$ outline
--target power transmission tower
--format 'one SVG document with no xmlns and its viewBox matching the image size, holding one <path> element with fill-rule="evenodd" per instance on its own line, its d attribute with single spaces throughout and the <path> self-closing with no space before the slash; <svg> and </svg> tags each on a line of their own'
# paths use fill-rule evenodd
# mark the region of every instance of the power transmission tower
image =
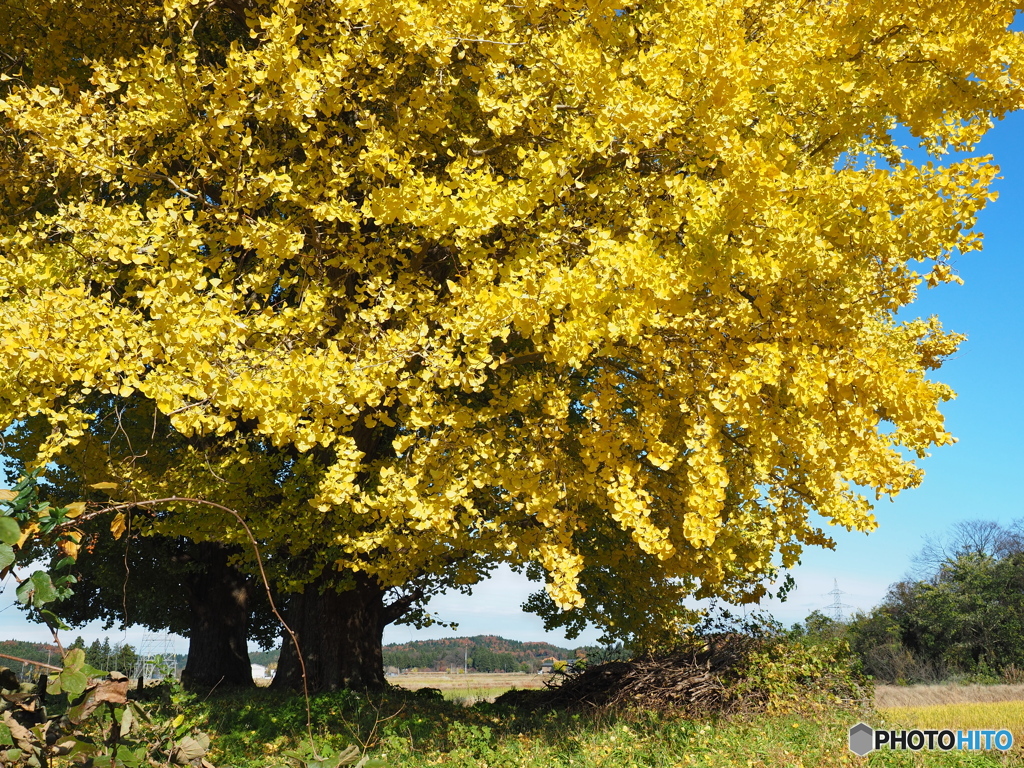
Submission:
<svg viewBox="0 0 1024 768">
<path fill-rule="evenodd" d="M 847 610 L 852 610 L 852 607 L 842 602 L 840 597 L 846 593 L 839 589 L 837 581 L 834 578 L 834 589 L 827 594 L 833 596 L 833 602 L 828 609 L 830 618 L 837 622 L 844 621 Z"/>
<path fill-rule="evenodd" d="M 132 679 L 137 679 L 141 677 L 146 680 L 161 679 L 168 674 L 177 677 L 177 662 L 174 650 L 174 637 L 169 633 L 162 634 L 148 633 L 143 636 L 136 662 L 132 675 Z"/>
</svg>

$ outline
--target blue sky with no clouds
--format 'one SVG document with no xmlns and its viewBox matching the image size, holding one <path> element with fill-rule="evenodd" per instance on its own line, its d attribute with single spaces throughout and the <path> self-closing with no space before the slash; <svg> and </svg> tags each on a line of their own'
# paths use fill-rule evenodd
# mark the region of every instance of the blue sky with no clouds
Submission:
<svg viewBox="0 0 1024 768">
<path fill-rule="evenodd" d="M 1021 263 L 1024 224 L 1024 115 L 1016 114 L 998 123 L 973 155 L 992 154 L 1003 172 L 995 187 L 1001 196 L 981 213 L 978 228 L 986 235 L 984 251 L 957 258 L 955 266 L 966 285 L 924 290 L 906 317 L 940 315 L 945 327 L 968 335 L 958 354 L 933 375 L 956 389 L 959 398 L 943 407 L 949 428 L 960 442 L 937 449 L 921 464 L 927 473 L 922 486 L 876 506 L 879 529 L 869 535 L 831 529 L 837 542 L 836 551 L 808 550 L 793 573 L 797 587 L 785 604 L 770 602 L 764 606 L 786 625 L 801 619 L 810 611 L 829 607 L 834 581 L 845 594 L 840 599 L 851 609 L 868 610 L 884 598 L 887 587 L 908 573 L 926 535 L 941 534 L 957 521 L 979 519 L 1008 523 L 1024 516 L 1021 440 L 1024 436 L 1024 403 L 1021 385 L 1024 363 L 1024 273 Z M 440 628 L 419 631 L 406 627 L 388 627 L 386 643 L 456 635 L 494 634 L 517 640 L 542 640 L 571 645 L 597 641 L 597 632 L 588 632 L 573 642 L 556 633 L 546 634 L 539 619 L 520 610 L 519 606 L 537 586 L 503 568 L 469 597 L 460 594 L 440 596 L 430 606 L 443 620 L 459 622 L 458 631 Z M 8 583 L 0 599 L 0 639 L 49 640 L 45 628 L 25 621 L 13 602 L 13 587 Z M 135 627 L 125 631 L 91 626 L 80 631 L 87 638 L 109 636 L 112 642 L 140 643 L 144 630 Z M 184 653 L 188 644 L 181 639 L 176 651 Z"/>
</svg>

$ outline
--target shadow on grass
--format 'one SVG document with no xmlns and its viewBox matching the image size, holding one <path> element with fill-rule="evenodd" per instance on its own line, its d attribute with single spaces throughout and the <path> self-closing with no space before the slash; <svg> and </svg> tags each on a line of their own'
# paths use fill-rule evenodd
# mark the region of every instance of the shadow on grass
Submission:
<svg viewBox="0 0 1024 768">
<path fill-rule="evenodd" d="M 631 738 L 611 737 L 624 745 L 656 728 L 664 739 L 666 719 L 652 715 L 572 714 L 560 711 L 525 711 L 509 706 L 483 702 L 468 707 L 456 702 L 395 688 L 374 694 L 342 691 L 316 696 L 310 703 L 314 735 L 320 744 L 341 748 L 352 743 L 376 755 L 388 755 L 388 765 L 415 764 L 419 755 L 446 756 L 445 764 L 486 760 L 493 764 L 500 753 L 506 759 L 523 758 L 522 764 L 529 764 L 529 752 L 571 758 L 586 751 L 594 737 L 613 729 Z M 268 765 L 268 757 L 299 745 L 306 737 L 306 708 L 301 696 L 263 689 L 229 693 L 184 703 L 190 718 L 213 737 L 213 760 L 216 765 L 243 768 Z M 685 737 L 698 725 L 680 719 L 672 730 Z"/>
<path fill-rule="evenodd" d="M 626 711 L 618 714 L 529 711 L 501 704 L 481 703 L 467 707 L 434 695 L 392 689 L 367 695 L 346 690 L 318 696 L 311 703 L 314 735 L 319 746 L 340 749 L 353 743 L 390 766 L 414 768 L 430 765 L 501 768 L 568 766 L 575 768 L 619 768 L 623 766 L 674 768 L 685 766 L 774 768 L 780 766 L 835 768 L 850 766 L 954 766 L 958 768 L 1021 765 L 1019 753 L 1011 756 L 994 753 L 874 753 L 866 759 L 854 756 L 846 748 L 847 728 L 860 719 L 875 720 L 878 713 L 822 709 L 804 714 L 732 716 L 728 718 L 700 720 L 639 711 Z M 183 705 L 190 719 L 213 737 L 212 762 L 220 768 L 265 768 L 287 762 L 276 756 L 305 742 L 305 704 L 300 696 L 261 689 L 188 700 Z"/>
</svg>

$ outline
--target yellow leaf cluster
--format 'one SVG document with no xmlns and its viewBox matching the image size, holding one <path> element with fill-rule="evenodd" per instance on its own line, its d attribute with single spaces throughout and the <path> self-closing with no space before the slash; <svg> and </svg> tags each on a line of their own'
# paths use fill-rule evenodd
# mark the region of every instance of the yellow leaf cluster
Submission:
<svg viewBox="0 0 1024 768">
<path fill-rule="evenodd" d="M 135 493 L 197 495 L 242 509 L 257 535 L 277 552 L 310 557 L 316 568 L 366 571 L 388 586 L 460 569 L 459 562 L 540 564 L 553 602 L 611 626 L 597 587 L 615 572 L 614 594 L 649 593 L 652 605 L 615 626 L 636 631 L 685 593 L 755 599 L 777 553 L 791 565 L 804 545 L 831 545 L 812 518 L 866 531 L 876 525 L 863 491 L 890 496 L 921 481 L 921 471 L 901 453 L 951 442 L 938 408 L 953 392 L 926 377 L 961 340 L 934 320 L 896 320 L 921 285 L 958 281 L 951 259 L 981 246 L 973 225 L 996 172 L 988 157 L 939 165 L 946 150 L 972 147 L 996 117 L 1020 106 L 1021 34 L 1009 30 L 1013 3 L 798 2 L 794 0 L 419 2 L 253 0 L 247 3 L 129 0 L 116 11 L 92 2 L 55 2 L 8 10 L 20 71 L 0 85 L 0 423 L 22 430 L 27 462 L 74 461 L 88 481 L 112 477 Z M 213 513 L 181 509 L 158 524 L 163 531 L 220 540 L 237 536 Z M 933 154 L 934 163 L 914 164 L 890 138 L 902 124 Z"/>
</svg>

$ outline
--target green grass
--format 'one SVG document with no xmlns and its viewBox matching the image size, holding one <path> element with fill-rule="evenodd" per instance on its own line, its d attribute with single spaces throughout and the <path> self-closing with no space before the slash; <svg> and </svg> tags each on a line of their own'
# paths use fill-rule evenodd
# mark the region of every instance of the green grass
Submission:
<svg viewBox="0 0 1024 768">
<path fill-rule="evenodd" d="M 1019 753 L 1007 757 L 1000 753 L 880 752 L 860 759 L 846 749 L 847 728 L 861 718 L 877 727 L 897 727 L 878 713 L 825 711 L 810 715 L 767 715 L 700 721 L 642 713 L 590 716 L 559 712 L 527 713 L 483 703 L 467 707 L 453 701 L 425 699 L 402 691 L 368 696 L 345 692 L 316 697 L 312 704 L 315 737 L 324 747 L 340 748 L 354 743 L 389 766 L 404 768 L 435 766 L 503 768 L 682 768 L 689 765 L 711 768 L 831 768 L 839 766 L 977 768 L 1024 764 Z M 188 717 L 213 737 L 212 762 L 220 768 L 262 768 L 282 762 L 280 752 L 303 745 L 306 711 L 301 698 L 259 690 L 186 702 Z"/>
</svg>

